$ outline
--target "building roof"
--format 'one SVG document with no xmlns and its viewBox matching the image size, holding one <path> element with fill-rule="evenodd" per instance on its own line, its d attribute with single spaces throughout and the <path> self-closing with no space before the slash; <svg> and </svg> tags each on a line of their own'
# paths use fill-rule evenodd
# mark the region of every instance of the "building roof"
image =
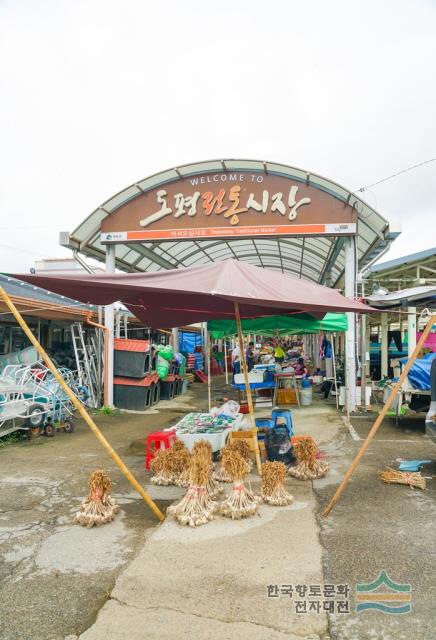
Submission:
<svg viewBox="0 0 436 640">
<path fill-rule="evenodd" d="M 202 265 L 231 258 L 270 269 L 279 271 L 322 284 L 328 283 L 334 286 L 341 286 L 344 270 L 344 236 L 309 236 L 305 237 L 268 237 L 228 239 L 186 239 L 175 241 L 146 241 L 139 243 L 122 242 L 117 244 L 115 251 L 117 269 L 129 272 L 148 272 Z M 277 163 L 250 160 L 228 159 L 194 163 L 167 170 L 137 181 L 105 201 L 83 220 L 72 233 L 61 233 L 61 244 L 101 261 L 105 260 L 105 248 L 100 241 L 101 223 L 128 202 L 151 190 L 179 179 L 225 171 L 255 171 L 274 176 L 285 177 L 327 193 L 357 211 L 358 216 L 357 235 L 357 250 L 360 270 L 370 264 L 380 253 L 386 249 L 399 233 L 391 229 L 387 220 L 351 191 L 328 179 L 301 169 Z"/>
<path fill-rule="evenodd" d="M 390 293 L 378 295 L 372 295 L 365 297 L 371 306 L 378 308 L 391 308 L 401 306 L 413 306 L 417 304 L 431 305 L 432 307 L 436 302 L 436 286 L 418 286 Z"/>
<path fill-rule="evenodd" d="M 382 286 L 391 291 L 400 291 L 406 289 L 424 287 L 428 286 L 432 287 L 436 286 L 436 248 L 432 248 L 427 250 L 408 255 L 392 260 L 371 266 L 365 277 L 375 285 Z"/>
<path fill-rule="evenodd" d="M 50 319 L 81 320 L 91 313 L 95 315 L 97 310 L 97 306 L 84 304 L 59 294 L 53 293 L 44 289 L 16 279 L 4 274 L 0 274 L 0 285 L 10 297 L 21 313 L 35 317 Z M 4 314 L 7 308 L 1 300 L 0 303 L 0 311 Z"/>
<path fill-rule="evenodd" d="M 369 268 L 369 273 L 378 273 L 378 272 L 392 269 L 396 267 L 400 267 L 417 263 L 422 262 L 429 258 L 433 258 L 436 259 L 436 247 L 411 254 L 395 259 L 380 263 L 374 265 Z"/>
</svg>

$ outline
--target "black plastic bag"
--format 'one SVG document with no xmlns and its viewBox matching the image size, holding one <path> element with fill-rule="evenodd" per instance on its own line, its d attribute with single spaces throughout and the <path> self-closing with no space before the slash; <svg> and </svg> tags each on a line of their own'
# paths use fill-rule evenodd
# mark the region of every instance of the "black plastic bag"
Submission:
<svg viewBox="0 0 436 640">
<path fill-rule="evenodd" d="M 278 461 L 282 462 L 286 465 L 292 464 L 295 460 L 295 458 L 292 445 L 290 440 L 289 433 L 286 427 L 276 426 L 276 427 L 267 431 L 265 437 L 265 445 L 268 461 Z"/>
</svg>

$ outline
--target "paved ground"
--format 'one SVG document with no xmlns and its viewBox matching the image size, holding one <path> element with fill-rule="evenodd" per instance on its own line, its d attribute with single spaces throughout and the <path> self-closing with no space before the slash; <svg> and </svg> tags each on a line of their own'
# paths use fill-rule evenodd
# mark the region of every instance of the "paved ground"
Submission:
<svg viewBox="0 0 436 640">
<path fill-rule="evenodd" d="M 320 403 L 294 413 L 297 432 L 314 434 L 333 467 L 328 477 L 313 484 L 287 480 L 296 501 L 288 508 L 261 507 L 260 515 L 248 521 L 229 522 L 220 519 L 196 530 L 181 528 L 169 519 L 158 527 L 145 505 L 109 460 L 91 433 L 79 422 L 76 434 L 59 434 L 54 438 L 0 448 L 0 640 L 63 640 L 68 634 L 82 635 L 83 640 L 116 639 L 242 638 L 258 639 L 355 640 L 433 640 L 435 623 L 434 603 L 435 547 L 434 540 L 435 480 L 429 480 L 426 492 L 380 483 L 376 472 L 400 458 L 435 458 L 436 447 L 423 435 L 422 420 L 404 424 L 399 432 L 387 421 L 331 516 L 326 521 L 318 516 L 359 446 L 332 409 Z M 392 616 L 370 613 L 331 615 L 325 613 L 295 614 L 295 597 L 266 598 L 267 584 L 320 585 L 328 583 L 350 585 L 352 611 L 356 582 L 372 582 L 384 568 L 394 581 L 413 584 L 413 613 L 406 616 Z M 181 494 L 180 488 L 150 486 L 143 468 L 143 435 L 175 421 L 181 413 L 206 405 L 204 386 L 196 385 L 194 394 L 183 397 L 183 404 L 161 403 L 159 413 L 97 418 L 104 432 L 163 509 Z M 108 469 L 114 481 L 114 491 L 123 511 L 112 525 L 91 531 L 70 523 L 85 492 L 88 473 L 100 465 Z M 365 437 L 370 423 L 357 419 L 354 424 L 358 436 Z M 425 475 L 436 474 L 435 465 Z"/>
<path fill-rule="evenodd" d="M 198 529 L 182 528 L 169 518 L 151 533 L 138 556 L 119 579 L 109 601 L 103 608 L 95 625 L 80 638 L 84 640 L 120 639 L 127 636 L 131 640 L 173 640 L 196 637 L 203 639 L 213 638 L 223 640 L 237 637 L 242 640 L 325 639 L 328 626 L 327 615 L 314 613 L 303 615 L 296 613 L 293 601 L 289 597 L 267 598 L 267 586 L 289 584 L 322 584 L 322 554 L 315 517 L 316 503 L 310 483 L 303 483 L 290 478 L 286 485 L 296 501 L 288 507 L 277 508 L 264 505 L 253 519 L 230 521 L 220 518 Z M 297 433 L 312 432 L 318 440 L 325 442 L 337 435 L 342 423 L 335 413 L 321 405 L 295 412 L 294 420 Z M 258 488 L 257 476 L 253 474 L 249 478 L 254 489 Z M 161 487 L 163 496 L 170 488 Z"/>
<path fill-rule="evenodd" d="M 59 640 L 72 633 L 78 634 L 91 625 L 98 611 L 107 599 L 120 572 L 143 545 L 148 530 L 156 525 L 156 521 L 144 503 L 121 474 L 86 425 L 77 420 L 76 432 L 72 434 L 59 433 L 52 440 L 42 437 L 30 442 L 23 442 L 0 448 L 0 640 Z M 136 414 L 96 417 L 99 426 L 141 482 L 145 483 L 147 477 L 143 467 L 144 436 L 148 432 L 172 423 L 181 415 L 192 408 L 192 393 L 176 405 L 166 402 L 159 403 L 159 412 L 154 410 L 145 416 Z M 121 515 L 109 526 L 91 530 L 72 524 L 73 517 L 87 491 L 87 475 L 99 466 L 107 469 L 114 483 L 114 495 L 122 507 Z M 172 496 L 167 496 L 158 505 L 164 510 Z"/>
<path fill-rule="evenodd" d="M 329 628 L 331 637 L 336 640 L 433 640 L 436 636 L 435 584 L 436 566 L 436 539 L 435 530 L 436 500 L 436 447 L 424 434 L 423 416 L 402 421 L 399 430 L 389 418 L 384 422 L 363 461 L 357 469 L 346 491 L 328 519 L 319 518 L 321 529 L 321 540 L 324 550 L 324 582 L 349 583 L 353 596 L 356 583 L 371 583 L 383 569 L 396 583 L 410 583 L 412 587 L 412 613 L 403 615 L 390 615 L 371 612 L 331 616 Z M 388 466 L 396 467 L 398 458 L 413 459 L 433 459 L 433 464 L 425 467 L 424 475 L 435 478 L 427 480 L 427 488 L 424 492 L 399 485 L 386 485 L 378 479 L 378 472 Z M 338 446 L 333 444 L 329 453 L 336 472 L 329 477 L 314 483 L 321 511 L 337 486 L 330 483 L 344 473 L 361 443 L 348 437 Z M 358 436 L 364 439 L 372 423 L 360 419 L 352 421 Z"/>
</svg>

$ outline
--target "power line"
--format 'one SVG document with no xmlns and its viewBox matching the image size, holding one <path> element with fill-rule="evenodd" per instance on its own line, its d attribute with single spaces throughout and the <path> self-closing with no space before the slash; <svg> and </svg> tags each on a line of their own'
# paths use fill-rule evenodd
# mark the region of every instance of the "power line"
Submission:
<svg viewBox="0 0 436 640">
<path fill-rule="evenodd" d="M 408 167 L 393 174 L 381 179 L 376 182 L 366 186 L 357 189 L 357 191 L 362 192 L 370 188 L 385 182 L 394 178 L 400 175 L 422 166 L 430 163 L 436 161 L 436 158 L 432 158 L 417 164 Z"/>
</svg>

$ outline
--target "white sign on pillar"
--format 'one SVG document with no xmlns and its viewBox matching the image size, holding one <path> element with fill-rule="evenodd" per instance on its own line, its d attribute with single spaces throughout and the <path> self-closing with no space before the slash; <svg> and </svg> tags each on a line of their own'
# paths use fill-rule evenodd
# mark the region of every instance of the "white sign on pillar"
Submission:
<svg viewBox="0 0 436 640">
<path fill-rule="evenodd" d="M 408 307 L 408 356 L 409 359 L 414 350 L 416 346 L 416 307 Z"/>
</svg>

